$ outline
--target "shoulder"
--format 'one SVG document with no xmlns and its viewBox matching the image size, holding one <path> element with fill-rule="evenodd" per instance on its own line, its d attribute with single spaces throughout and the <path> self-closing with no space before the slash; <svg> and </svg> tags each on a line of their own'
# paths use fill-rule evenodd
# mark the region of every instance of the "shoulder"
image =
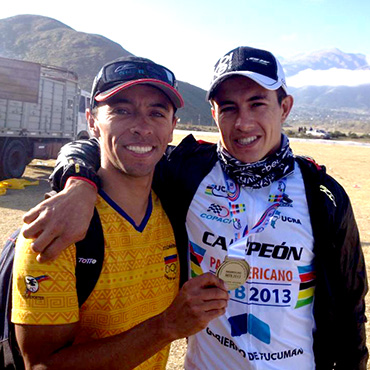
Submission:
<svg viewBox="0 0 370 370">
<path fill-rule="evenodd" d="M 301 169 L 303 180 L 305 185 L 306 193 L 309 202 L 325 205 L 329 209 L 331 209 L 334 214 L 342 214 L 350 208 L 350 201 L 346 192 L 340 183 L 326 172 L 326 167 L 317 163 L 313 158 L 305 156 L 296 156 L 295 159 Z"/>
<path fill-rule="evenodd" d="M 177 146 L 169 146 L 166 154 L 170 157 L 168 158 L 187 155 L 212 154 L 216 153 L 217 144 L 212 143 L 201 140 L 196 140 L 192 134 L 190 134 L 183 139 Z"/>
<path fill-rule="evenodd" d="M 39 272 L 56 271 L 64 269 L 68 266 L 70 267 L 70 270 L 74 270 L 74 268 L 76 257 L 76 248 L 74 244 L 63 250 L 56 260 L 50 262 L 44 263 L 40 263 L 36 261 L 37 254 L 33 252 L 31 246 L 33 239 L 28 239 L 24 238 L 22 231 L 23 231 L 23 227 L 18 236 L 16 243 L 15 253 L 14 260 L 14 272 L 23 271 L 23 269 L 38 271 Z"/>
<path fill-rule="evenodd" d="M 327 173 L 325 165 L 318 164 L 312 157 L 306 156 L 295 156 L 295 159 L 301 169 L 303 178 L 306 183 L 316 183 L 320 185 L 326 186 L 334 192 L 339 194 L 342 193 L 346 194 L 344 189 L 339 182 Z"/>
</svg>

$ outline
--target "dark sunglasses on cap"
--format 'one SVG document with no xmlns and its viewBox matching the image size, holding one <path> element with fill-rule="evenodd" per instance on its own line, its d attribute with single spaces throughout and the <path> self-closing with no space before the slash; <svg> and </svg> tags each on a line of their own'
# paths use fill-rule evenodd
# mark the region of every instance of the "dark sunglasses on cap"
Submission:
<svg viewBox="0 0 370 370">
<path fill-rule="evenodd" d="M 150 64 L 134 62 L 117 62 L 106 67 L 104 73 L 104 79 L 110 83 L 117 82 L 122 82 L 145 78 L 151 78 L 160 80 L 172 86 L 172 87 L 176 87 L 177 83 L 174 75 L 171 71 L 164 67 L 154 64 Z"/>
<path fill-rule="evenodd" d="M 145 58 L 133 57 L 125 57 L 109 63 L 104 66 L 103 67 L 95 78 L 92 89 L 91 100 L 92 108 L 96 103 L 95 98 L 104 94 L 122 83 L 145 79 L 157 80 L 169 85 L 173 89 L 177 90 L 177 82 L 175 76 L 172 71 Z"/>
</svg>

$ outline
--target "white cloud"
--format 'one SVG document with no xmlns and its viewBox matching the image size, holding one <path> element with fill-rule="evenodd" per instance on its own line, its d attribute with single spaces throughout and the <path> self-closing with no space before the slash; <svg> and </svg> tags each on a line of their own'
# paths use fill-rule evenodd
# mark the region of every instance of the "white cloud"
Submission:
<svg viewBox="0 0 370 370">
<path fill-rule="evenodd" d="M 308 69 L 301 71 L 297 74 L 291 77 L 287 78 L 287 85 L 292 87 L 313 86 L 356 86 L 364 84 L 370 84 L 370 70 L 351 70 L 343 69 L 334 68 L 327 70 L 316 70 Z"/>
</svg>

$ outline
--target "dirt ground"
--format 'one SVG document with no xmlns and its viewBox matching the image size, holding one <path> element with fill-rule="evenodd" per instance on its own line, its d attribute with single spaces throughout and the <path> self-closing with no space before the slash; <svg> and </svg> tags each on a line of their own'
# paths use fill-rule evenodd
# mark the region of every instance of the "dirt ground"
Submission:
<svg viewBox="0 0 370 370">
<path fill-rule="evenodd" d="M 292 142 L 293 151 L 297 154 L 308 154 L 314 157 L 317 162 L 325 164 L 329 173 L 340 182 L 350 196 L 359 228 L 369 275 L 370 263 L 370 225 L 369 221 L 370 207 L 369 191 L 370 187 L 370 147 L 334 145 L 328 145 L 317 143 Z M 22 224 L 22 216 L 25 212 L 43 199 L 45 192 L 49 191 L 48 177 L 51 172 L 54 160 L 44 161 L 34 160 L 27 168 L 24 179 L 31 180 L 39 180 L 39 186 L 28 186 L 21 190 L 14 190 L 8 189 L 6 195 L 0 197 L 0 212 L 1 216 L 0 227 L 0 249 L 12 231 Z M 185 340 L 180 340 L 173 343 L 167 369 L 172 370 L 182 369 L 186 344 Z M 367 306 L 367 316 L 370 317 L 370 304 L 368 295 L 366 300 Z M 206 138 L 200 137 L 204 140 L 215 141 L 214 135 Z M 366 326 L 368 337 L 370 332 L 370 323 Z M 177 135 L 175 143 L 180 139 Z"/>
</svg>

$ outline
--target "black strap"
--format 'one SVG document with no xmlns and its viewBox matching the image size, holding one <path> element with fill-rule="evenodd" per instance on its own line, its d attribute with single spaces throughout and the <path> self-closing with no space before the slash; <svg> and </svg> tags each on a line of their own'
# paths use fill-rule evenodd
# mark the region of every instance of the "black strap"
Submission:
<svg viewBox="0 0 370 370">
<path fill-rule="evenodd" d="M 96 208 L 85 238 L 79 242 L 76 243 L 76 287 L 79 305 L 81 307 L 93 290 L 99 278 L 104 260 L 104 237 L 101 222 Z"/>
</svg>

